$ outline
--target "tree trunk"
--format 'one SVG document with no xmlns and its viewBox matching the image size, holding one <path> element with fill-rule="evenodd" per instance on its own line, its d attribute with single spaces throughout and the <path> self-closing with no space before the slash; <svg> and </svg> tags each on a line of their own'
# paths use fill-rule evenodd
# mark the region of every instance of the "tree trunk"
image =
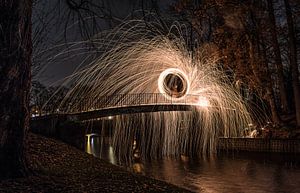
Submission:
<svg viewBox="0 0 300 193">
<path fill-rule="evenodd" d="M 270 107 L 272 118 L 272 122 L 277 125 L 280 124 L 281 124 L 281 120 L 278 114 L 277 110 L 273 93 L 272 86 L 270 85 L 271 81 L 270 82 L 263 82 L 265 81 L 261 79 L 261 75 L 259 72 L 257 64 L 254 61 L 254 51 L 253 46 L 251 41 L 250 40 L 248 41 L 249 45 L 249 53 L 251 68 L 254 74 L 255 80 L 255 82 L 260 86 L 255 86 L 260 88 L 264 83 L 266 84 L 265 90 L 266 88 L 265 95 L 263 96 L 268 102 Z M 270 78 L 268 77 L 264 77 L 264 79 L 270 80 Z M 268 74 L 265 74 L 265 76 L 268 76 Z"/>
<path fill-rule="evenodd" d="M 264 64 L 265 78 L 266 88 L 266 92 L 265 97 L 269 104 L 271 112 L 272 118 L 272 122 L 277 125 L 282 123 L 280 122 L 282 122 L 280 117 L 278 113 L 278 110 L 276 105 L 274 91 L 273 91 L 271 75 L 268 65 L 268 61 L 269 62 L 267 58 L 265 42 L 262 36 L 261 41 L 262 49 L 260 50 L 263 64 Z"/>
<path fill-rule="evenodd" d="M 295 106 L 296 116 L 297 126 L 300 127 L 300 95 L 299 76 L 299 71 L 297 63 L 297 57 L 296 40 L 295 35 L 294 26 L 291 8 L 288 0 L 284 0 L 287 20 L 288 30 L 289 43 L 290 53 L 290 59 L 292 74 L 292 82 L 294 97 L 295 102 Z"/>
<path fill-rule="evenodd" d="M 272 42 L 272 46 L 274 51 L 276 67 L 277 67 L 277 74 L 279 87 L 281 103 L 281 108 L 284 113 L 285 113 L 289 112 L 289 108 L 288 103 L 286 91 L 284 83 L 283 67 L 282 62 L 280 49 L 277 37 L 276 22 L 275 18 L 274 13 L 273 3 L 272 0 L 268 0 L 268 9 L 270 21 L 271 32 Z"/>
<path fill-rule="evenodd" d="M 26 136 L 29 126 L 29 120 L 30 116 L 29 111 L 29 97 L 31 74 L 32 45 L 31 36 L 31 22 L 32 0 L 1 0 L 0 3 L 0 83 L 0 179 L 19 176 L 23 176 L 27 172 L 26 161 L 24 153 L 24 146 L 26 142 Z"/>
<path fill-rule="evenodd" d="M 271 109 L 272 122 L 277 125 L 281 124 L 281 120 L 276 107 L 275 98 L 272 85 L 271 76 L 270 72 L 268 68 L 268 60 L 267 60 L 265 44 L 262 32 L 260 30 L 262 26 L 256 26 L 259 25 L 253 13 L 252 12 L 251 17 L 253 24 L 254 29 L 253 32 L 248 35 L 249 53 L 249 59 L 251 68 L 254 75 L 254 79 L 256 83 L 256 88 L 259 88 L 261 91 L 261 97 L 263 97 L 269 103 L 270 111 Z"/>
</svg>

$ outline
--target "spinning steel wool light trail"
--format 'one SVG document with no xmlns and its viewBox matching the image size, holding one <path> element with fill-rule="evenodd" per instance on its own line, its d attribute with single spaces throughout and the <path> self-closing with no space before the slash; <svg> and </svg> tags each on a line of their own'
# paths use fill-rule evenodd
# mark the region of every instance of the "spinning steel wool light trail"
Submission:
<svg viewBox="0 0 300 193">
<path fill-rule="evenodd" d="M 212 55 L 208 55 L 200 48 L 190 51 L 185 40 L 184 30 L 178 25 L 173 25 L 166 34 L 157 23 L 147 23 L 140 21 L 131 21 L 120 26 L 100 39 L 95 38 L 93 43 L 102 54 L 83 69 L 73 74 L 69 79 L 72 84 L 72 88 L 62 102 L 61 106 L 72 103 L 69 110 L 76 111 L 78 99 L 90 97 L 95 103 L 103 96 L 112 96 L 120 94 L 151 93 L 161 93 L 166 99 L 179 103 L 184 100 L 196 107 L 194 112 L 181 112 L 177 111 L 129 114 L 114 116 L 114 126 L 115 130 L 113 144 L 116 153 L 120 156 L 133 155 L 132 145 L 134 141 L 142 157 L 156 157 L 168 155 L 179 155 L 183 154 L 194 155 L 200 155 L 215 152 L 216 148 L 216 141 L 218 137 L 231 137 L 238 136 L 242 130 L 251 122 L 251 118 L 241 97 L 218 66 L 218 58 Z M 93 102 L 91 102 L 89 107 L 93 109 Z"/>
</svg>

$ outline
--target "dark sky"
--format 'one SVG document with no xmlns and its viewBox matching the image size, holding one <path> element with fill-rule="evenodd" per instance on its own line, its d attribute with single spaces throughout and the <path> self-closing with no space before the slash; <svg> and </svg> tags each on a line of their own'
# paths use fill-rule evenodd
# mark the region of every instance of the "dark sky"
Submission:
<svg viewBox="0 0 300 193">
<path fill-rule="evenodd" d="M 52 84 L 60 84 L 56 82 L 69 75 L 77 68 L 81 61 L 89 55 L 88 52 L 82 55 L 82 51 L 73 52 L 62 57 L 58 57 L 66 47 L 68 42 L 79 42 L 85 39 L 80 33 L 78 22 L 78 16 L 77 12 L 71 10 L 67 5 L 65 0 L 39 0 L 34 7 L 33 15 L 34 47 L 34 60 L 35 66 L 40 66 L 43 68 L 38 73 L 34 72 L 34 80 L 37 80 L 48 86 Z M 100 28 L 96 31 L 100 32 L 116 25 L 126 18 L 130 18 L 131 14 L 135 12 L 135 16 L 141 15 L 141 0 L 102 0 L 105 11 L 95 8 L 95 12 L 100 15 L 102 13 L 107 14 L 107 10 L 111 11 L 111 14 L 115 21 L 111 22 L 106 19 L 97 19 L 97 24 Z M 167 13 L 171 4 L 174 3 L 174 0 L 160 0 L 158 4 L 160 12 L 163 15 Z M 82 11 L 82 15 L 90 26 L 95 25 L 91 23 L 92 19 Z M 151 9 L 150 1 L 144 1 L 144 8 Z M 100 1 L 96 0 L 90 0 L 95 2 L 99 4 Z M 78 57 L 73 57 L 73 55 L 81 55 Z M 63 46 L 56 46 L 58 45 L 65 45 Z M 56 58 L 55 61 L 51 59 Z"/>
</svg>

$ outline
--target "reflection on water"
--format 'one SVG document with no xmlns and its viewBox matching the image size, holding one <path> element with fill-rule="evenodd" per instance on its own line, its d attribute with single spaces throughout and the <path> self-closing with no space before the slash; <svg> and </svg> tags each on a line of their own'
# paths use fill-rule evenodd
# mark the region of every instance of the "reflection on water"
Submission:
<svg viewBox="0 0 300 193">
<path fill-rule="evenodd" d="M 111 138 L 109 137 L 102 137 L 96 134 L 89 134 L 87 135 L 86 136 L 85 151 L 90 154 L 95 155 L 93 156 L 98 157 L 106 160 L 113 164 L 118 165 L 116 157 L 113 151 L 113 147 L 109 144 L 111 144 Z"/>
<path fill-rule="evenodd" d="M 137 161 L 131 164 L 120 163 L 114 154 L 112 146 L 109 145 L 111 139 L 108 137 L 101 137 L 97 135 L 89 135 L 86 139 L 86 152 L 115 164 L 124 166 L 129 170 L 172 183 L 196 192 L 202 191 L 211 193 L 224 192 L 300 192 L 300 155 L 291 156 L 276 154 L 249 153 L 245 154 L 223 154 L 216 157 L 204 158 L 193 160 L 186 156 L 181 156 L 180 159 L 167 159 L 143 162 Z"/>
</svg>

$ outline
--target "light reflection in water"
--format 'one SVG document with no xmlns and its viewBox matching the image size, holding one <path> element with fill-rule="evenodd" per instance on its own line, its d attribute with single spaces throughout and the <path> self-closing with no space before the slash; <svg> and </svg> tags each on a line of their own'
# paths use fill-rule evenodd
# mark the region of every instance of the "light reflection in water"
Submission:
<svg viewBox="0 0 300 193">
<path fill-rule="evenodd" d="M 149 162 L 143 162 L 137 161 L 129 165 L 124 165 L 128 170 L 148 176 L 169 182 L 196 192 L 202 191 L 211 193 L 224 192 L 243 192 L 247 193 L 258 192 L 300 192 L 300 160 L 299 156 L 288 157 L 277 154 L 273 155 L 267 154 L 240 154 L 231 154 L 221 155 L 217 157 L 202 158 L 197 160 L 194 160 L 182 155 L 178 160 L 169 158 L 161 160 L 156 160 Z M 89 135 L 86 139 L 86 152 L 90 153 L 97 157 L 107 160 L 113 164 L 122 165 L 114 155 L 113 148 L 109 143 L 110 139 L 107 137 L 102 137 L 98 135 Z"/>
<path fill-rule="evenodd" d="M 110 159 L 108 159 L 110 163 L 117 165 L 115 164 L 117 164 L 113 149 L 113 147 L 111 146 L 109 146 L 109 152 L 108 156 L 109 154 L 108 158 Z"/>
<path fill-rule="evenodd" d="M 116 165 L 117 164 L 116 157 L 113 150 L 113 147 L 109 144 L 110 140 L 108 137 L 99 136 L 98 134 L 93 133 L 91 134 L 87 134 L 86 136 L 85 151 L 90 154 L 94 155 L 96 157 L 102 158 L 107 160 L 111 163 Z"/>
<path fill-rule="evenodd" d="M 90 154 L 94 154 L 92 152 L 92 147 L 95 146 L 91 144 L 91 135 L 86 135 L 86 139 L 87 143 L 86 141 L 85 151 Z"/>
<path fill-rule="evenodd" d="M 142 163 L 140 163 L 136 162 L 138 163 L 133 163 L 132 168 L 135 173 L 142 173 L 143 175 L 144 167 Z"/>
</svg>

